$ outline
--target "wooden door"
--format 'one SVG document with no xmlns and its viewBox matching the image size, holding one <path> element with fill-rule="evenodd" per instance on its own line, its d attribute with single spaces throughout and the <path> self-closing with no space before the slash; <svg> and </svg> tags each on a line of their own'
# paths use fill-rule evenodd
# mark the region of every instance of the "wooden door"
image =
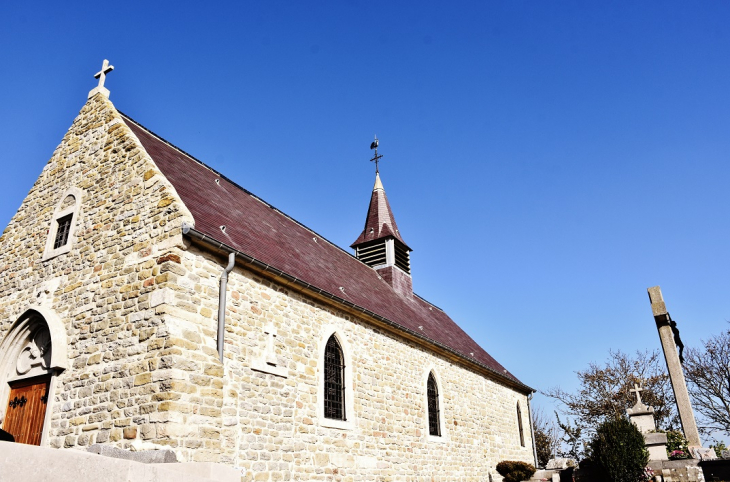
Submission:
<svg viewBox="0 0 730 482">
<path fill-rule="evenodd" d="M 10 392 L 3 429 L 14 436 L 15 442 L 34 445 L 40 445 L 47 402 L 47 396 L 50 379 L 48 375 L 10 383 Z"/>
</svg>

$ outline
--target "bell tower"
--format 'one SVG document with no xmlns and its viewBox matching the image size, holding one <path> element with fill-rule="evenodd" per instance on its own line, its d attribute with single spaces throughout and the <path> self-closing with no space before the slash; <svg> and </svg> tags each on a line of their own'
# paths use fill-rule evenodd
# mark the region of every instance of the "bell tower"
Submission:
<svg viewBox="0 0 730 482">
<path fill-rule="evenodd" d="M 351 246 L 355 251 L 356 257 L 372 268 L 401 295 L 413 296 L 410 266 L 410 254 L 411 250 L 401 237 L 379 175 L 378 162 L 381 157 L 377 152 L 378 142 L 377 137 L 370 148 L 375 150 L 375 157 L 371 160 L 376 162 L 376 177 L 366 218 L 364 230 Z"/>
</svg>

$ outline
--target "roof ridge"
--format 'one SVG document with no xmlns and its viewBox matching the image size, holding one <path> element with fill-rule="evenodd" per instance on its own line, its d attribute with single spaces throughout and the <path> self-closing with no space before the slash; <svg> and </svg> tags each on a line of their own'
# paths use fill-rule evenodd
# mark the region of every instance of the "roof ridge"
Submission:
<svg viewBox="0 0 730 482">
<path fill-rule="evenodd" d="M 430 306 L 437 309 L 443 313 L 446 314 L 444 310 L 438 306 L 427 300 L 414 292 L 413 295 L 420 299 L 420 300 L 424 302 Z"/>
</svg>

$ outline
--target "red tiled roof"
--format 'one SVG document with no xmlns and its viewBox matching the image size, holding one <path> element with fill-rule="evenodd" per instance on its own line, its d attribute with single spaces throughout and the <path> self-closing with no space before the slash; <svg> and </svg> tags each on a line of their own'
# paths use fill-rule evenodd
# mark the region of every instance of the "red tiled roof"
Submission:
<svg viewBox="0 0 730 482">
<path fill-rule="evenodd" d="M 441 310 L 417 296 L 402 297 L 372 269 L 351 255 L 192 157 L 152 133 L 128 117 L 123 115 L 127 124 L 164 175 L 172 184 L 193 216 L 196 230 L 241 252 L 309 284 L 370 311 L 409 331 L 434 341 L 508 379 L 529 390 L 484 350 Z M 219 226 L 227 226 L 224 233 Z"/>
<path fill-rule="evenodd" d="M 363 243 L 388 237 L 394 237 L 407 246 L 400 234 L 398 229 L 384 189 L 379 176 L 376 172 L 376 179 L 369 206 L 364 230 L 357 239 L 350 247 L 354 247 Z"/>
</svg>

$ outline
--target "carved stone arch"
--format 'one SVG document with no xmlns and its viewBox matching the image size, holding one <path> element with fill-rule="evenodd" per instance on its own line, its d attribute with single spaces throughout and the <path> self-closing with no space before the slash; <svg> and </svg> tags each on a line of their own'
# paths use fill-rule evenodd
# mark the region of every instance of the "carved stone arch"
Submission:
<svg viewBox="0 0 730 482">
<path fill-rule="evenodd" d="M 78 222 L 81 214 L 81 206 L 83 193 L 79 188 L 71 187 L 63 194 L 57 204 L 48 231 L 42 262 L 70 251 L 73 246 L 77 229 Z M 55 246 L 56 237 L 63 220 L 70 218 L 70 224 L 68 227 L 66 242 L 60 246 Z M 69 198 L 73 198 L 72 202 L 69 202 Z"/>
<path fill-rule="evenodd" d="M 18 401 L 10 399 L 17 387 L 40 386 L 34 393 L 43 398 L 43 407 L 35 407 L 35 429 L 42 434 L 35 442 L 44 445 L 47 435 L 51 410 L 47 410 L 52 401 L 56 375 L 66 368 L 68 364 L 66 335 L 64 327 L 60 319 L 53 311 L 43 307 L 35 307 L 25 311 L 13 324 L 0 344 L 0 418 L 5 418 L 4 428 L 17 423 L 10 410 L 17 410 Z M 23 395 L 19 400 L 24 404 L 27 400 Z M 37 392 L 42 389 L 43 393 Z"/>
<path fill-rule="evenodd" d="M 318 360 L 318 393 L 317 412 L 320 426 L 348 430 L 354 428 L 356 415 L 354 410 L 353 371 L 353 360 L 349 343 L 340 330 L 332 326 L 328 326 L 323 329 L 318 351 L 319 355 Z M 327 344 L 331 337 L 335 337 L 343 358 L 344 366 L 344 386 L 345 408 L 346 420 L 341 420 L 333 419 L 325 417 L 324 403 L 325 377 L 325 353 Z"/>
</svg>

